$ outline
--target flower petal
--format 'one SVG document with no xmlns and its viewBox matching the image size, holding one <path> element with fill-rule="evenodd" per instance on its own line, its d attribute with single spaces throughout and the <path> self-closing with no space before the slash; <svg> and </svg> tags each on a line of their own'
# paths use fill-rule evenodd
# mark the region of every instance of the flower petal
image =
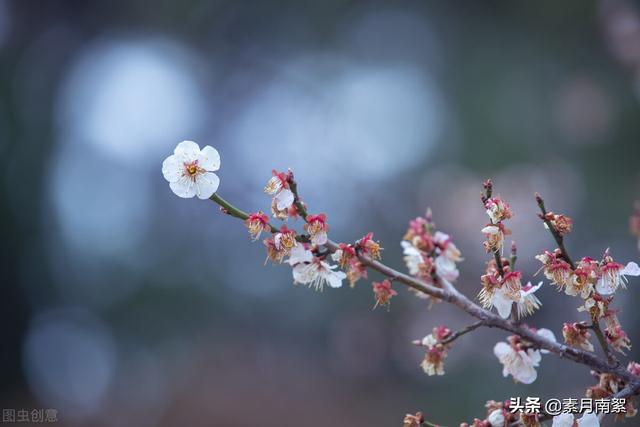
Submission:
<svg viewBox="0 0 640 427">
<path fill-rule="evenodd" d="M 198 144 L 192 141 L 183 141 L 178 144 L 173 153 L 180 158 L 192 161 L 197 159 L 200 154 L 200 148 Z"/>
<path fill-rule="evenodd" d="M 220 182 L 219 178 L 216 174 L 212 173 L 203 173 L 197 177 L 196 182 L 196 193 L 199 199 L 205 200 L 211 197 L 217 190 Z"/>
<path fill-rule="evenodd" d="M 162 166 L 162 172 L 165 179 L 169 182 L 173 182 L 177 181 L 182 177 L 183 173 L 184 163 L 179 157 L 175 155 L 171 155 L 164 160 Z"/>
<path fill-rule="evenodd" d="M 344 272 L 340 271 L 334 271 L 336 272 L 331 272 L 327 274 L 326 279 L 329 286 L 333 288 L 340 288 L 342 285 L 342 281 L 346 278 L 346 274 Z"/>
<path fill-rule="evenodd" d="M 291 249 L 288 261 L 287 262 L 292 266 L 300 263 L 311 262 L 313 258 L 312 252 L 304 247 L 304 245 L 296 245 Z"/>
<path fill-rule="evenodd" d="M 201 150 L 199 161 L 199 165 L 206 170 L 210 172 L 217 171 L 220 167 L 220 156 L 217 150 L 212 147 L 207 145 Z"/>
<path fill-rule="evenodd" d="M 604 278 L 600 278 L 597 283 L 596 286 L 596 291 L 601 295 L 609 295 L 614 293 L 615 291 L 608 283 Z"/>
<path fill-rule="evenodd" d="M 571 413 L 567 413 L 565 412 L 553 417 L 553 420 L 552 427 L 572 427 L 574 423 L 574 415 Z"/>
<path fill-rule="evenodd" d="M 577 420 L 578 427 L 599 427 L 600 425 L 599 419 L 597 415 L 593 412 L 588 412 L 583 414 L 581 418 Z"/>
<path fill-rule="evenodd" d="M 494 292 L 492 299 L 492 303 L 496 308 L 501 318 L 506 319 L 510 317 L 512 306 L 514 301 L 505 297 L 503 292 L 499 289 Z"/>
<path fill-rule="evenodd" d="M 512 353 L 513 353 L 513 349 L 507 343 L 503 342 L 498 342 L 494 347 L 493 351 L 495 356 L 501 361 Z"/>
<path fill-rule="evenodd" d="M 196 194 L 196 186 L 194 182 L 190 179 L 184 177 L 176 181 L 170 183 L 170 187 L 173 192 L 178 196 L 182 198 L 193 198 Z"/>
<path fill-rule="evenodd" d="M 548 340 L 549 340 L 553 342 L 557 342 L 557 340 L 554 334 L 551 330 L 545 328 L 542 328 L 538 329 L 537 334 Z M 541 348 L 540 352 L 544 354 L 550 353 L 548 352 L 550 351 Z"/>
<path fill-rule="evenodd" d="M 620 273 L 621 275 L 630 276 L 639 276 L 640 274 L 640 268 L 637 263 L 633 262 L 629 262 Z"/>
<path fill-rule="evenodd" d="M 294 196 L 292 192 L 288 189 L 283 189 L 275 196 L 276 204 L 278 210 L 282 210 L 287 209 L 293 204 L 294 200 Z"/>
</svg>

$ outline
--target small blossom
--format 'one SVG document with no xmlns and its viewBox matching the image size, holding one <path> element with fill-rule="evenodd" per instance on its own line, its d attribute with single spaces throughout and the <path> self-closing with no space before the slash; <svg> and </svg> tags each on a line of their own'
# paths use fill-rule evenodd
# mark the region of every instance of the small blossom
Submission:
<svg viewBox="0 0 640 427">
<path fill-rule="evenodd" d="M 329 228 L 327 223 L 325 214 L 321 214 L 317 215 L 307 215 L 307 222 L 304 226 L 305 231 L 309 233 L 312 243 L 316 245 L 323 245 L 328 241 L 327 234 Z"/>
<path fill-rule="evenodd" d="M 362 252 L 370 257 L 375 260 L 381 258 L 381 252 L 382 248 L 380 247 L 379 243 L 373 240 L 373 233 L 369 232 L 362 238 L 357 242 L 357 246 Z"/>
<path fill-rule="evenodd" d="M 588 257 L 584 257 L 578 264 L 570 279 L 566 284 L 565 291 L 567 295 L 575 296 L 579 295 L 584 299 L 588 297 L 593 290 L 598 277 L 599 266 L 596 261 Z"/>
<path fill-rule="evenodd" d="M 602 296 L 597 293 L 592 293 L 586 300 L 585 298 L 584 304 L 577 309 L 580 312 L 588 312 L 593 320 L 596 320 L 604 317 L 608 310 L 608 308 L 611 298 L 607 298 Z"/>
<path fill-rule="evenodd" d="M 502 250 L 504 242 L 504 238 L 505 234 L 508 234 L 507 231 L 502 224 L 495 225 L 491 224 L 492 225 L 488 225 L 481 230 L 484 234 L 487 240 L 483 244 L 487 252 L 498 252 Z"/>
<path fill-rule="evenodd" d="M 615 292 L 619 286 L 626 288 L 627 278 L 626 276 L 640 276 L 640 267 L 634 262 L 630 262 L 625 266 L 613 261 L 613 258 L 606 253 L 603 262 L 600 268 L 601 275 L 596 285 L 596 291 L 602 295 L 609 295 L 615 293 Z"/>
<path fill-rule="evenodd" d="M 504 427 L 505 423 L 505 419 L 504 412 L 502 409 L 495 409 L 488 415 L 487 420 L 491 426 L 492 427 Z"/>
<path fill-rule="evenodd" d="M 617 317 L 614 312 L 608 312 L 604 317 L 605 325 L 606 323 L 605 334 L 606 339 L 613 349 L 625 355 L 625 350 L 631 350 L 631 342 L 626 332 L 622 328 Z"/>
<path fill-rule="evenodd" d="M 338 245 L 339 249 L 334 252 L 331 256 L 334 261 L 338 262 L 339 266 L 343 269 L 347 269 L 347 268 L 352 260 L 357 258 L 357 254 L 355 248 L 351 245 L 341 243 Z"/>
<path fill-rule="evenodd" d="M 639 376 L 640 376 L 640 363 L 634 362 L 633 361 L 629 363 L 627 367 L 627 371 L 634 375 Z"/>
<path fill-rule="evenodd" d="M 294 283 L 299 284 L 304 284 L 310 287 L 314 287 L 316 291 L 322 291 L 325 284 L 332 288 L 338 288 L 342 286 L 342 280 L 346 279 L 346 274 L 341 271 L 333 271 L 337 266 L 332 266 L 316 257 L 315 257 L 308 263 L 302 263 L 296 264 L 293 268 L 293 273 Z"/>
<path fill-rule="evenodd" d="M 308 249 L 308 247 L 304 244 L 300 244 L 295 246 L 290 250 L 289 257 L 287 261 L 288 264 L 293 267 L 294 266 L 301 263 L 309 263 L 314 259 L 312 251 Z"/>
<path fill-rule="evenodd" d="M 258 240 L 260 236 L 263 231 L 267 232 L 270 231 L 269 222 L 269 217 L 262 212 L 251 213 L 244 223 L 247 228 L 252 239 L 254 241 Z"/>
<path fill-rule="evenodd" d="M 571 413 L 563 413 L 553 417 L 552 427 L 599 427 L 600 425 L 599 418 L 595 413 L 591 412 L 587 412 L 583 414 L 581 418 L 574 421 L 574 415 Z"/>
<path fill-rule="evenodd" d="M 376 303 L 375 304 L 374 308 L 379 305 L 384 306 L 385 304 L 388 308 L 390 306 L 391 298 L 397 295 L 396 291 L 392 289 L 392 282 L 388 279 L 386 279 L 382 282 L 373 282 L 372 285 Z"/>
<path fill-rule="evenodd" d="M 267 252 L 267 258 L 265 261 L 265 263 L 270 260 L 274 263 L 281 263 L 283 259 L 288 253 L 281 247 L 277 247 L 273 238 L 273 236 L 264 240 L 263 242 L 266 248 Z"/>
<path fill-rule="evenodd" d="M 444 360 L 447 356 L 448 345 L 441 344 L 441 341 L 447 338 L 451 335 L 451 331 L 442 325 L 433 329 L 432 334 L 425 336 L 418 344 L 428 348 L 421 364 L 423 370 L 428 376 L 439 375 L 444 375 Z"/>
<path fill-rule="evenodd" d="M 493 223 L 498 223 L 504 220 L 512 218 L 512 212 L 509 205 L 500 198 L 490 198 L 485 201 L 485 206 L 487 214 Z"/>
<path fill-rule="evenodd" d="M 433 236 L 433 241 L 438 247 L 439 254 L 447 259 L 456 263 L 463 261 L 460 250 L 456 246 L 449 235 L 440 231 L 436 231 Z"/>
<path fill-rule="evenodd" d="M 404 257 L 403 258 L 410 274 L 414 276 L 421 276 L 424 271 L 424 267 L 426 259 L 423 255 L 421 251 L 409 242 L 405 241 L 402 241 L 401 244 L 403 248 Z"/>
<path fill-rule="evenodd" d="M 547 279 L 557 286 L 558 290 L 562 290 L 571 280 L 571 269 L 569 264 L 559 256 L 559 252 L 553 253 L 546 251 L 544 253 L 535 257 L 537 259 L 543 264 L 542 269 Z"/>
<path fill-rule="evenodd" d="M 438 276 L 443 279 L 449 282 L 454 282 L 459 276 L 459 271 L 457 268 L 456 264 L 452 259 L 444 255 L 440 255 L 435 258 L 433 265 Z M 426 264 L 426 263 L 422 266 L 423 270 Z"/>
<path fill-rule="evenodd" d="M 162 166 L 162 172 L 164 177 L 169 183 L 171 190 L 178 196 L 184 198 L 191 198 L 196 196 L 200 199 L 208 199 L 217 191 L 220 181 L 217 175 L 212 173 L 220 168 L 220 157 L 218 152 L 212 146 L 205 146 L 201 151 L 198 144 L 192 141 L 183 141 L 177 145 L 173 154 L 164 160 Z"/>
<path fill-rule="evenodd" d="M 367 279 L 368 275 L 366 266 L 356 258 L 352 258 L 349 262 L 347 273 L 347 278 L 349 282 L 351 288 L 353 288 L 357 282 L 361 279 Z"/>
<path fill-rule="evenodd" d="M 414 415 L 410 414 L 406 414 L 406 415 L 403 421 L 403 427 L 421 427 L 424 421 L 424 418 L 422 412 L 418 412 Z"/>
<path fill-rule="evenodd" d="M 295 197 L 289 186 L 288 180 L 291 175 L 291 171 L 287 173 L 274 170 L 272 172 L 273 176 L 267 183 L 264 189 L 264 193 L 274 196 L 272 203 L 272 212 L 274 216 L 279 219 L 285 219 L 289 208 L 293 205 Z"/>
<path fill-rule="evenodd" d="M 559 235 L 563 236 L 571 232 L 573 222 L 571 218 L 567 216 L 560 214 L 555 214 L 552 212 L 548 212 L 544 217 L 552 226 Z M 547 225 L 545 222 L 545 228 Z"/>
<path fill-rule="evenodd" d="M 511 375 L 515 381 L 527 384 L 533 383 L 537 377 L 536 367 L 538 367 L 541 359 L 541 353 L 545 353 L 548 351 L 534 349 L 531 345 L 523 341 L 516 335 L 508 337 L 508 343 L 502 342 L 497 343 L 494 348 L 494 353 L 499 360 L 503 365 L 503 376 Z M 538 329 L 537 334 L 545 338 L 554 342 L 556 341 L 553 333 L 547 329 Z"/>
<path fill-rule="evenodd" d="M 573 346 L 577 346 L 587 351 L 593 352 L 594 348 L 589 340 L 590 334 L 584 321 L 579 323 L 564 323 L 562 331 L 565 342 L 569 345 Z"/>
<path fill-rule="evenodd" d="M 297 245 L 296 234 L 294 230 L 290 230 L 285 226 L 283 226 L 278 233 L 274 234 L 274 243 L 278 249 L 283 249 L 287 255 L 291 249 Z"/>
</svg>

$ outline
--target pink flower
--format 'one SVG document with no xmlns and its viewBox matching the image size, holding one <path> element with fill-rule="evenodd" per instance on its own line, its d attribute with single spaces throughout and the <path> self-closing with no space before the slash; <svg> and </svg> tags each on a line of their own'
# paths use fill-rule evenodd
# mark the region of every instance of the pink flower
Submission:
<svg viewBox="0 0 640 427">
<path fill-rule="evenodd" d="M 273 176 L 267 183 L 264 189 L 264 192 L 274 196 L 272 203 L 272 210 L 273 214 L 276 218 L 283 219 L 287 217 L 288 209 L 293 205 L 295 198 L 293 193 L 290 189 L 288 181 L 291 175 L 291 171 L 287 173 L 274 170 L 272 172 Z"/>
<path fill-rule="evenodd" d="M 262 212 L 257 212 L 249 215 L 249 216 L 244 222 L 245 226 L 246 226 L 253 241 L 258 240 L 260 236 L 263 231 L 270 231 L 269 223 L 269 219 L 267 215 Z"/>
<path fill-rule="evenodd" d="M 328 241 L 327 233 L 329 229 L 328 225 L 326 221 L 326 215 L 322 213 L 318 215 L 309 215 L 306 217 L 307 222 L 304 226 L 305 231 L 309 234 L 311 238 L 311 242 L 316 245 L 323 245 Z"/>
<path fill-rule="evenodd" d="M 392 297 L 397 295 L 396 291 L 392 289 L 392 282 L 388 279 L 386 279 L 382 282 L 372 282 L 373 290 L 376 302 L 374 308 L 380 305 L 386 305 L 388 308 L 390 305 L 390 301 Z"/>
<path fill-rule="evenodd" d="M 613 258 L 606 252 L 600 270 L 600 277 L 596 285 L 596 291 L 602 295 L 609 295 L 615 293 L 618 287 L 626 288 L 627 278 L 626 276 L 640 276 L 640 267 L 634 262 L 630 262 L 625 266 L 613 261 Z"/>
<path fill-rule="evenodd" d="M 486 211 L 491 221 L 495 224 L 507 219 L 510 219 L 513 215 L 509 205 L 500 198 L 490 198 L 485 201 L 485 205 Z"/>
</svg>

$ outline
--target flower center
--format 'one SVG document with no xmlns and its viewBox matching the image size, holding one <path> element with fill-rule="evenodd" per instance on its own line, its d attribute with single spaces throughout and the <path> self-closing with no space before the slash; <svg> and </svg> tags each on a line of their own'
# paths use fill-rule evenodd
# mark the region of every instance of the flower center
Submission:
<svg viewBox="0 0 640 427">
<path fill-rule="evenodd" d="M 198 166 L 198 162 L 196 159 L 195 161 L 188 163 L 184 163 L 184 175 L 187 176 L 193 180 L 197 177 L 198 174 L 203 173 L 204 169 Z"/>
</svg>

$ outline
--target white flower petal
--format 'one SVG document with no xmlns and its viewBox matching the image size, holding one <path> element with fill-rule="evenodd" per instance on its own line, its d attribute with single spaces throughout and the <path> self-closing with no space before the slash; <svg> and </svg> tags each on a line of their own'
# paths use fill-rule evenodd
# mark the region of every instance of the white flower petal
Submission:
<svg viewBox="0 0 640 427">
<path fill-rule="evenodd" d="M 572 427 L 574 423 L 574 415 L 570 413 L 562 413 L 558 415 L 553 417 L 553 420 L 552 427 Z"/>
<path fill-rule="evenodd" d="M 200 154 L 200 148 L 198 144 L 192 141 L 183 141 L 178 144 L 174 151 L 175 155 L 183 159 L 190 160 L 192 161 L 197 159 Z"/>
<path fill-rule="evenodd" d="M 583 414 L 581 418 L 577 420 L 577 423 L 579 427 L 599 427 L 600 425 L 599 419 L 597 415 L 592 412 L 588 412 Z"/>
<path fill-rule="evenodd" d="M 492 299 L 492 303 L 494 307 L 495 306 L 497 310 L 499 315 L 504 319 L 506 319 L 510 317 L 512 306 L 514 301 L 505 297 L 503 292 L 499 289 L 494 292 Z"/>
<path fill-rule="evenodd" d="M 544 338 L 553 342 L 557 342 L 557 340 L 554 334 L 551 330 L 544 328 L 539 328 L 536 333 Z"/>
<path fill-rule="evenodd" d="M 288 189 L 282 189 L 275 197 L 277 209 L 280 210 L 288 209 L 292 205 L 294 201 L 294 196 L 292 192 Z"/>
<path fill-rule="evenodd" d="M 498 342 L 494 347 L 494 354 L 501 362 L 512 353 L 513 353 L 513 349 L 507 343 L 503 342 Z"/>
<path fill-rule="evenodd" d="M 210 172 L 217 171 L 220 167 L 220 156 L 217 150 L 213 147 L 206 145 L 202 150 L 200 154 L 199 162 L 199 166 Z"/>
<path fill-rule="evenodd" d="M 620 272 L 621 275 L 630 276 L 639 276 L 640 274 L 640 268 L 637 263 L 633 262 L 629 262 Z"/>
<path fill-rule="evenodd" d="M 196 178 L 196 193 L 198 197 L 203 200 L 211 197 L 217 190 L 220 182 L 219 178 L 216 174 L 212 173 L 203 173 Z"/>
<path fill-rule="evenodd" d="M 333 288 L 340 288 L 342 285 L 342 281 L 346 278 L 346 274 L 342 271 L 338 271 L 332 272 L 334 271 L 327 273 L 326 278 L 326 280 L 329 286 Z"/>
<path fill-rule="evenodd" d="M 305 248 L 304 249 L 304 245 L 296 245 L 291 249 L 288 261 L 289 265 L 293 266 L 300 263 L 311 262 L 313 258 L 312 251 Z"/>
<path fill-rule="evenodd" d="M 182 198 L 193 198 L 196 194 L 196 186 L 194 182 L 189 178 L 183 177 L 177 181 L 171 182 L 169 184 L 172 191 L 178 196 Z"/>
<path fill-rule="evenodd" d="M 599 294 L 604 295 L 608 295 L 613 294 L 615 290 L 610 286 L 608 281 L 603 278 L 600 278 L 597 283 L 596 286 L 596 290 Z"/>
<path fill-rule="evenodd" d="M 490 413 L 487 419 L 487 420 L 491 426 L 492 427 L 504 427 L 505 422 L 505 418 L 502 409 L 496 409 Z"/>
<path fill-rule="evenodd" d="M 307 264 L 301 263 L 294 266 L 292 272 L 294 280 L 294 283 L 305 284 L 312 282 L 318 274 L 316 266 L 312 264 Z"/>
<path fill-rule="evenodd" d="M 171 155 L 164 160 L 162 166 L 162 172 L 165 179 L 169 182 L 173 182 L 177 181 L 182 177 L 183 173 L 184 163 L 179 157 L 175 155 Z"/>
</svg>

